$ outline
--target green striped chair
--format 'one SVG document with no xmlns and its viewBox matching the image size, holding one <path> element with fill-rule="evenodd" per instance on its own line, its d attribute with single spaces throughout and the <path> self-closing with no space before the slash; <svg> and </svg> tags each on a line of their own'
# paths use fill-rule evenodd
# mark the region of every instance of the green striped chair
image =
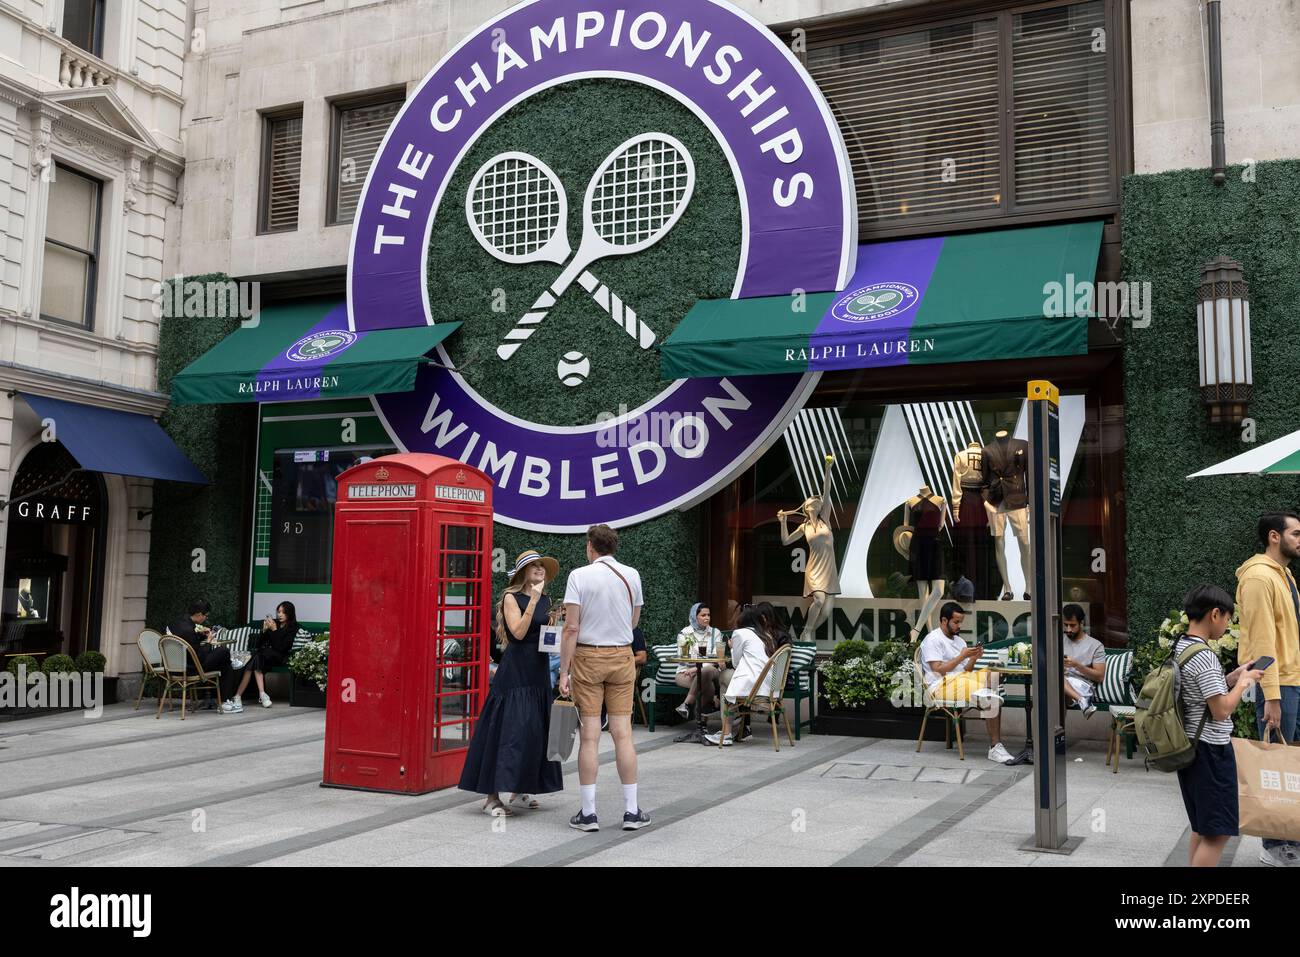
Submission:
<svg viewBox="0 0 1300 957">
<path fill-rule="evenodd" d="M 640 695 L 647 706 L 646 711 L 647 731 L 655 731 L 655 721 L 656 703 L 660 700 L 670 701 L 677 698 L 685 698 L 688 691 L 675 683 L 677 664 L 669 660 L 678 656 L 678 648 L 675 642 L 668 644 L 651 646 L 641 681 Z"/>
<path fill-rule="evenodd" d="M 794 724 L 795 741 L 801 740 L 801 731 L 804 726 L 811 728 L 813 724 L 813 701 L 817 646 L 815 642 L 794 642 L 791 658 L 789 673 L 784 693 L 785 697 L 793 699 L 795 719 Z M 800 704 L 804 700 L 808 701 L 807 718 L 803 717 Z"/>
<path fill-rule="evenodd" d="M 1106 649 L 1106 671 L 1093 700 L 1099 711 L 1104 710 L 1110 714 L 1112 720 L 1107 751 L 1107 765 L 1112 767 L 1113 774 L 1118 772 L 1120 746 L 1122 741 L 1125 745 L 1127 757 L 1132 758 L 1136 741 L 1134 728 L 1135 708 L 1132 685 L 1134 654 L 1132 650 L 1120 649 Z"/>
</svg>

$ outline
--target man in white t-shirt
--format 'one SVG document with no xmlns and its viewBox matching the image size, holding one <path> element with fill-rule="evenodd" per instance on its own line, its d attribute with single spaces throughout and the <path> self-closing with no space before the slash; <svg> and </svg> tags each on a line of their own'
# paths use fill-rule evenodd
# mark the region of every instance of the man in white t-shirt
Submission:
<svg viewBox="0 0 1300 957">
<path fill-rule="evenodd" d="M 1097 710 L 1092 701 L 1096 687 L 1104 678 L 1105 668 L 1105 650 L 1101 642 L 1084 632 L 1085 612 L 1079 604 L 1068 604 L 1062 609 L 1064 691 L 1069 703 L 1074 703 L 1088 718 Z"/>
<path fill-rule="evenodd" d="M 969 703 L 982 697 L 997 696 L 988 686 L 990 673 L 986 671 L 975 672 L 975 665 L 983 652 L 983 645 L 968 647 L 959 634 L 965 613 L 957 602 L 947 602 L 941 607 L 939 627 L 928 634 L 922 641 L 920 656 L 925 684 L 930 693 L 938 700 Z M 991 742 L 988 759 L 1006 764 L 1014 759 L 1000 741 L 1000 716 L 995 708 L 985 719 Z"/>
<path fill-rule="evenodd" d="M 582 808 L 569 822 L 571 827 L 584 831 L 597 831 L 596 790 L 602 704 L 608 716 L 609 729 L 615 744 L 617 770 L 623 786 L 625 808 L 622 829 L 635 831 L 652 823 L 649 816 L 639 808 L 637 797 L 637 759 L 630 729 L 636 669 L 632 648 L 634 628 L 638 625 L 644 598 L 638 571 L 613 559 L 618 543 L 618 533 L 605 524 L 588 528 L 586 551 L 590 564 L 569 573 L 564 597 L 565 625 L 562 638 L 559 689 L 562 696 L 572 696 L 580 715 L 579 777 Z"/>
</svg>

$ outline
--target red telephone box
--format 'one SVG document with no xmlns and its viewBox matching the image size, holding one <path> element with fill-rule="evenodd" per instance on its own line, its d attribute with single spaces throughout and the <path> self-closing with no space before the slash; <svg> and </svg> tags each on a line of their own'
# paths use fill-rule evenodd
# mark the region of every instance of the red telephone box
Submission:
<svg viewBox="0 0 1300 957">
<path fill-rule="evenodd" d="M 463 768 L 467 746 L 486 694 L 489 648 L 492 533 L 492 482 L 485 474 L 456 460 L 430 454 L 399 454 L 375 459 L 342 472 L 337 481 L 323 785 L 418 794 L 457 784 Z"/>
</svg>

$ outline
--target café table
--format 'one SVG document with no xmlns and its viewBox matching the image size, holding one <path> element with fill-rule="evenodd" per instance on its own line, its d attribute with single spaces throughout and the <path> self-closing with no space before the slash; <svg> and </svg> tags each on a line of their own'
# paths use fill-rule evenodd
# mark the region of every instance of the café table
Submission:
<svg viewBox="0 0 1300 957">
<path fill-rule="evenodd" d="M 1028 666 L 1018 663 L 990 665 L 986 670 L 1002 675 L 1009 683 L 1025 685 L 1025 712 L 1026 734 L 1024 751 L 1032 755 L 1032 679 L 1033 673 L 1032 666 Z"/>
<path fill-rule="evenodd" d="M 692 665 L 696 668 L 697 688 L 697 700 L 696 704 L 697 718 L 697 728 L 674 738 L 674 742 L 709 743 L 704 740 L 707 732 L 707 720 L 699 701 L 703 696 L 703 667 L 708 664 L 717 665 L 720 670 L 725 667 L 725 658 L 719 657 L 675 657 L 667 660 L 678 664 Z"/>
</svg>

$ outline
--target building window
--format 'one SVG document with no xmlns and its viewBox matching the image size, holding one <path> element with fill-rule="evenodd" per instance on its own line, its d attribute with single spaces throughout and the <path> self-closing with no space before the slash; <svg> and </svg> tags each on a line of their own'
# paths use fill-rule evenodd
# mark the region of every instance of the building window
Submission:
<svg viewBox="0 0 1300 957">
<path fill-rule="evenodd" d="M 808 67 L 828 99 L 843 131 L 853 170 L 863 233 L 932 230 L 936 225 L 1031 215 L 1045 211 L 1091 209 L 1117 204 L 1119 167 L 1112 104 L 1116 57 L 1107 36 L 1107 2 L 1090 0 L 1053 7 L 996 12 L 965 21 L 881 35 L 816 41 L 808 53 Z"/>
<path fill-rule="evenodd" d="M 42 280 L 41 317 L 93 329 L 101 196 L 101 186 L 99 182 L 57 163 L 56 174 L 50 185 Z"/>
<path fill-rule="evenodd" d="M 103 57 L 103 33 L 105 14 L 105 0 L 64 0 L 62 35 L 65 39 L 97 57 Z"/>
<path fill-rule="evenodd" d="M 283 114 L 265 118 L 263 159 L 261 177 L 260 232 L 292 231 L 297 228 L 299 199 L 301 180 L 302 112 Z"/>
<path fill-rule="evenodd" d="M 370 167 L 384 136 L 403 104 L 403 97 L 399 94 L 386 94 L 383 98 L 335 106 L 333 111 L 328 225 L 351 223 Z"/>
</svg>

